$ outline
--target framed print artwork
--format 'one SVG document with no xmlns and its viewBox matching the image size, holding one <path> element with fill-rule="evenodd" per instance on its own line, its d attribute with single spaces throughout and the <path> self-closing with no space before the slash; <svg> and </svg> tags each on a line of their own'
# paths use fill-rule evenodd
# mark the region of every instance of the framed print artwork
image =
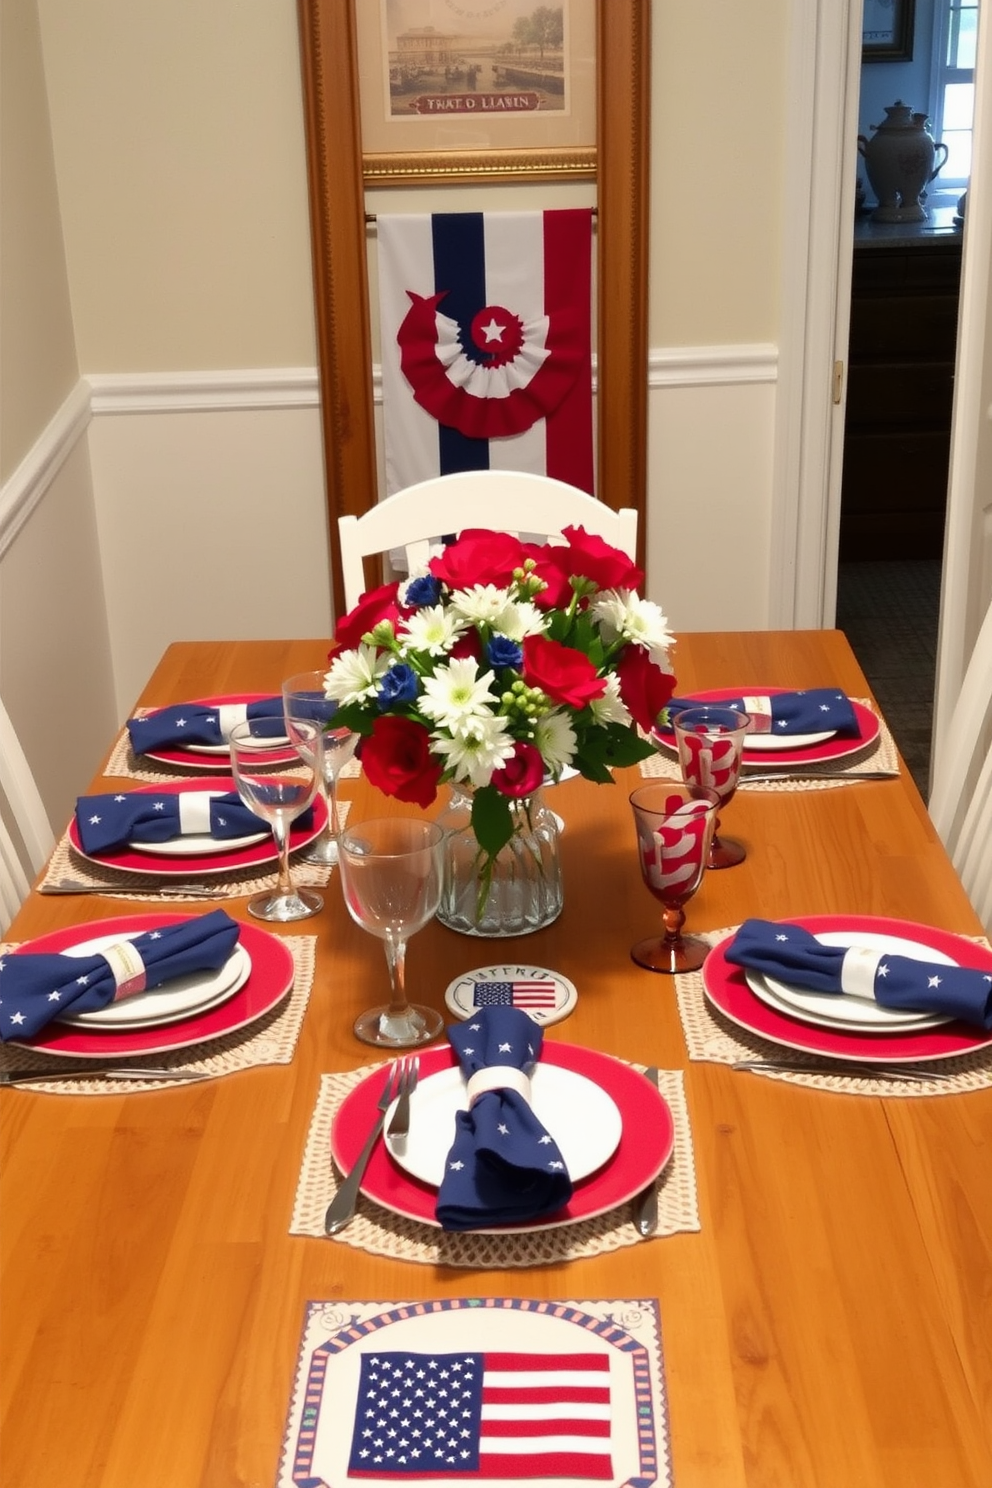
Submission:
<svg viewBox="0 0 992 1488">
<path fill-rule="evenodd" d="M 912 60 L 913 53 L 915 0 L 864 0 L 862 56 L 865 62 Z"/>
<path fill-rule="evenodd" d="M 532 0 L 363 0 L 356 13 L 363 170 L 367 185 L 415 184 L 432 182 L 594 178 L 596 156 L 596 0 L 563 0 L 551 5 Z"/>
</svg>

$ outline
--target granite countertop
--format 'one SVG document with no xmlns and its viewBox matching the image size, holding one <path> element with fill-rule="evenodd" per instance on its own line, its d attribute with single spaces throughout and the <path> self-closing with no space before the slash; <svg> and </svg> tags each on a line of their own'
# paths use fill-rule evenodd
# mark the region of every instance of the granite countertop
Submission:
<svg viewBox="0 0 992 1488">
<path fill-rule="evenodd" d="M 854 224 L 854 242 L 857 247 L 910 247 L 940 241 L 960 240 L 962 229 L 961 221 L 956 221 L 957 207 L 956 203 L 948 205 L 937 205 L 928 209 L 925 221 L 900 223 L 879 223 L 872 220 L 873 206 L 857 211 Z"/>
</svg>

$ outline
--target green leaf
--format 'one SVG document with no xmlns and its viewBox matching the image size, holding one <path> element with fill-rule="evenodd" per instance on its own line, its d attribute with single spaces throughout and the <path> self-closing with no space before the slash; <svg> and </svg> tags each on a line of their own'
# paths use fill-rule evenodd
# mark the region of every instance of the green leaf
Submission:
<svg viewBox="0 0 992 1488">
<path fill-rule="evenodd" d="M 360 702 L 355 702 L 339 706 L 333 717 L 333 727 L 338 728 L 344 727 L 365 737 L 372 734 L 373 718 L 366 713 L 367 705 Z"/>
<path fill-rule="evenodd" d="M 472 828 L 480 847 L 493 859 L 513 836 L 513 824 L 509 800 L 490 784 L 475 791 L 472 809 Z"/>
</svg>

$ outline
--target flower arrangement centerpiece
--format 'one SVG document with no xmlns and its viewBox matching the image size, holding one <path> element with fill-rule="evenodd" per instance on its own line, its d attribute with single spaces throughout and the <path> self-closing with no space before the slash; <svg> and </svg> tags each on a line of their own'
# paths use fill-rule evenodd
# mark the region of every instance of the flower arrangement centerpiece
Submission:
<svg viewBox="0 0 992 1488">
<path fill-rule="evenodd" d="M 426 571 L 367 592 L 337 627 L 326 679 L 326 694 L 338 703 L 336 721 L 360 734 L 359 755 L 368 780 L 386 794 L 424 808 L 432 804 L 442 783 L 449 783 L 469 817 L 476 885 L 476 925 L 483 915 L 503 856 L 533 829 L 541 785 L 571 768 L 594 782 L 611 783 L 611 767 L 631 765 L 654 752 L 638 730 L 650 731 L 671 698 L 676 680 L 668 671 L 672 638 L 660 607 L 638 596 L 644 576 L 628 556 L 578 527 L 564 529 L 564 543 L 533 544 L 497 531 L 470 529 L 431 560 Z M 516 858 L 519 875 L 532 846 Z"/>
</svg>

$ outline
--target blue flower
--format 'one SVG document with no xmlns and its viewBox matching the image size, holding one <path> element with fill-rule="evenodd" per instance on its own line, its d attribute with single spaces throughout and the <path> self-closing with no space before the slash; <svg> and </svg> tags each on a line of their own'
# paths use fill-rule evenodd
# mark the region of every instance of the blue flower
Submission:
<svg viewBox="0 0 992 1488">
<path fill-rule="evenodd" d="M 440 582 L 431 575 L 425 575 L 412 580 L 407 584 L 404 599 L 405 606 L 412 608 L 420 608 L 437 604 L 440 596 Z"/>
<path fill-rule="evenodd" d="M 489 642 L 487 648 L 487 658 L 491 666 L 497 669 L 510 668 L 519 668 L 523 659 L 522 647 L 516 642 L 503 635 L 495 634 Z"/>
<path fill-rule="evenodd" d="M 384 711 L 394 706 L 413 702 L 418 694 L 418 682 L 417 675 L 410 666 L 404 663 L 398 663 L 384 674 L 377 696 L 380 708 Z"/>
</svg>

